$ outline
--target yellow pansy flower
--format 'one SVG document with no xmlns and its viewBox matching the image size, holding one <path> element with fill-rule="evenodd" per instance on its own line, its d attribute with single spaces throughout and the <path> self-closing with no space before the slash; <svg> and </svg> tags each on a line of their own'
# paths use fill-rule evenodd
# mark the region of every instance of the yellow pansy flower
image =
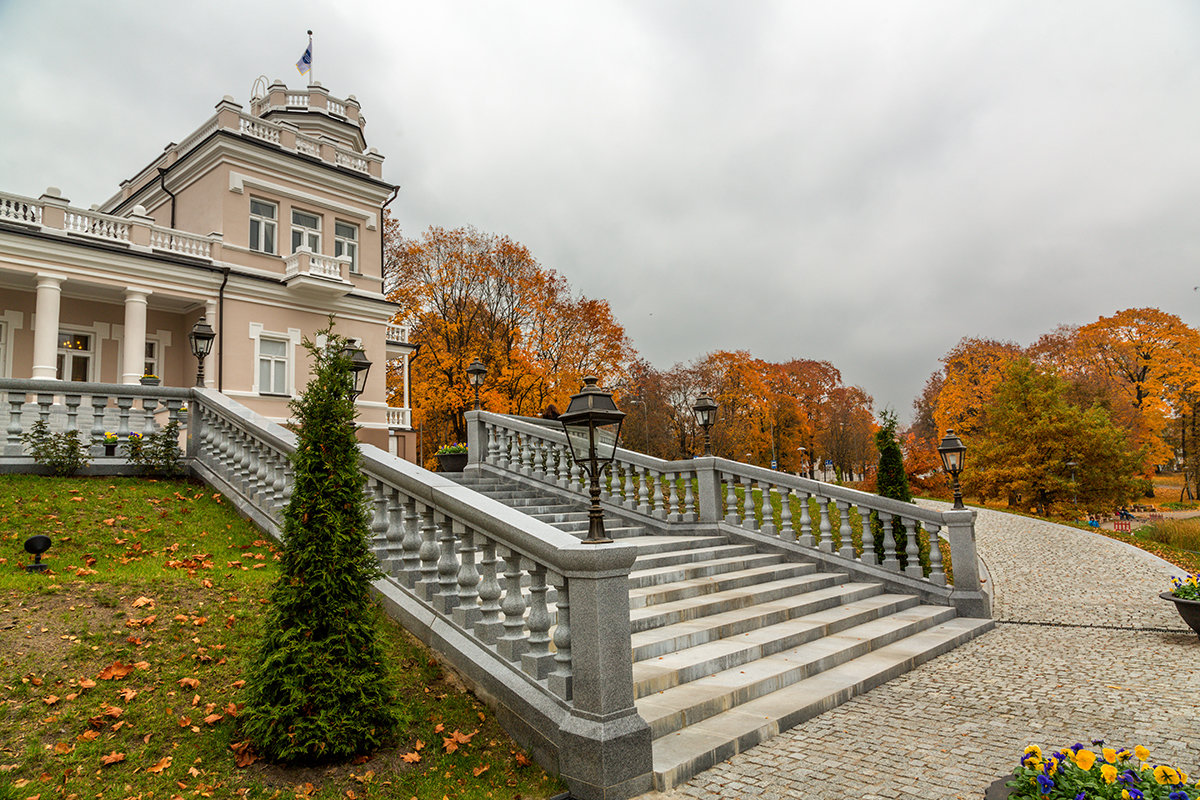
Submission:
<svg viewBox="0 0 1200 800">
<path fill-rule="evenodd" d="M 1082 749 L 1076 753 L 1076 765 L 1082 770 L 1086 772 L 1090 770 L 1096 759 L 1096 755 L 1091 751 L 1086 749 Z"/>
<path fill-rule="evenodd" d="M 1102 753 L 1104 760 L 1110 764 L 1115 764 L 1118 756 L 1114 748 L 1104 747 Z"/>
<path fill-rule="evenodd" d="M 1153 774 L 1155 779 L 1160 785 L 1175 784 L 1180 782 L 1179 774 L 1176 770 L 1169 766 L 1161 765 L 1154 768 Z"/>
<path fill-rule="evenodd" d="M 1134 754 L 1139 760 L 1144 761 L 1149 760 L 1150 754 L 1147 748 L 1141 745 L 1139 745 L 1134 748 Z"/>
<path fill-rule="evenodd" d="M 1042 752 L 1039 746 L 1035 744 L 1031 744 L 1025 748 L 1024 753 L 1025 755 L 1034 754 L 1038 760 L 1043 757 Z"/>
<path fill-rule="evenodd" d="M 1117 768 L 1111 764 L 1106 763 L 1101 766 L 1100 771 L 1103 778 L 1106 782 L 1110 784 L 1115 782 L 1117 774 Z"/>
</svg>

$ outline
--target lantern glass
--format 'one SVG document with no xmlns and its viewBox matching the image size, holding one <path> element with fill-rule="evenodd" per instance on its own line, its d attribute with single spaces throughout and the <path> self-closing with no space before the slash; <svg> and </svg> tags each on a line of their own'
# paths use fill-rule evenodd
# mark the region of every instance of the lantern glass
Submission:
<svg viewBox="0 0 1200 800">
<path fill-rule="evenodd" d="M 487 370 L 485 366 L 477 357 L 466 369 L 470 385 L 477 388 L 482 386 L 486 378 Z"/>
<path fill-rule="evenodd" d="M 707 393 L 703 393 L 697 400 L 693 406 L 693 410 L 699 425 L 706 428 L 716 423 L 718 405 Z"/>
<path fill-rule="evenodd" d="M 361 395 L 365 390 L 368 375 L 372 362 L 366 358 L 365 353 L 362 348 L 356 345 L 350 344 L 343 348 L 341 354 L 350 360 L 353 377 L 354 388 L 352 393 L 354 397 Z"/>
<path fill-rule="evenodd" d="M 966 447 L 953 431 L 949 430 L 939 446 L 938 451 L 946 471 L 953 475 L 957 475 L 962 471 L 965 458 Z"/>
<path fill-rule="evenodd" d="M 201 319 L 192 328 L 188 337 L 192 353 L 197 359 L 204 359 L 210 354 L 216 334 L 212 328 L 205 320 Z"/>
</svg>

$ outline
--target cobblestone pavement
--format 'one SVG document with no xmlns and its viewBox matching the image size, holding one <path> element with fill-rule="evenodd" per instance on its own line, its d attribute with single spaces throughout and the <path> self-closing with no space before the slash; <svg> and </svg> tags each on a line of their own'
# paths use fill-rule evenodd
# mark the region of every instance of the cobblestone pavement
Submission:
<svg viewBox="0 0 1200 800">
<path fill-rule="evenodd" d="M 648 794 L 645 800 L 695 798 L 783 798 L 889 800 L 981 799 L 986 785 L 1012 769 L 1025 746 L 1033 742 L 1052 749 L 1101 737 L 1118 746 L 1147 745 L 1153 757 L 1200 776 L 1200 639 L 1183 624 L 1173 606 L 1157 596 L 1181 570 L 1145 552 L 1097 534 L 994 511 L 980 510 L 976 528 L 980 555 L 991 573 L 997 628 L 891 682 L 730 759 L 669 792 Z"/>
</svg>

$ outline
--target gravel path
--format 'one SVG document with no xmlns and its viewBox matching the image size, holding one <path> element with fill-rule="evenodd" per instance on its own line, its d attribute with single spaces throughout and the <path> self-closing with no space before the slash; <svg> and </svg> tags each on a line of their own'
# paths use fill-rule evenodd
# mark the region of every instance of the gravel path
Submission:
<svg viewBox="0 0 1200 800">
<path fill-rule="evenodd" d="M 718 765 L 668 793 L 652 793 L 649 798 L 781 798 L 891 800 L 981 799 L 986 786 L 1014 766 L 1025 746 L 1033 742 L 1050 749 L 1100 737 L 1117 746 L 1147 745 L 1153 757 L 1200 776 L 1200 638 L 1186 628 L 1172 605 L 1156 597 L 1181 570 L 1148 553 L 1097 534 L 995 511 L 980 510 L 976 528 L 980 555 L 990 572 L 997 629 L 891 682 Z"/>
</svg>

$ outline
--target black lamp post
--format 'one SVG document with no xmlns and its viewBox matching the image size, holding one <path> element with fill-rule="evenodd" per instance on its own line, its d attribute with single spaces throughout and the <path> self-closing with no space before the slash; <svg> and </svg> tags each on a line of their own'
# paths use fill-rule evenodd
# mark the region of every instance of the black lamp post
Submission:
<svg viewBox="0 0 1200 800">
<path fill-rule="evenodd" d="M 481 409 L 479 397 L 479 392 L 486 378 L 487 370 L 485 365 L 477 358 L 466 368 L 469 383 L 474 389 L 474 410 L 478 411 Z"/>
<path fill-rule="evenodd" d="M 198 368 L 196 382 L 196 387 L 204 387 L 204 361 L 210 353 L 216 336 L 215 331 L 203 318 L 195 323 L 188 336 L 192 354 L 198 359 Z"/>
<path fill-rule="evenodd" d="M 614 458 L 621 425 L 625 413 L 617 408 L 611 394 L 597 387 L 598 378 L 586 377 L 581 391 L 571 397 L 568 409 L 558 418 L 564 428 L 574 461 L 588 474 L 591 500 L 588 535 L 584 543 L 607 543 L 613 541 L 605 535 L 602 510 L 600 506 L 600 475 Z"/>
<path fill-rule="evenodd" d="M 353 374 L 353 388 L 351 392 L 351 399 L 356 400 L 365 390 L 368 373 L 372 363 L 366 356 L 362 348 L 354 344 L 348 344 L 341 350 L 341 355 L 350 360 Z"/>
<path fill-rule="evenodd" d="M 693 407 L 697 422 L 703 428 L 705 447 L 705 456 L 712 456 L 710 429 L 717 419 L 718 405 L 707 393 L 702 393 L 697 399 Z"/>
<path fill-rule="evenodd" d="M 966 447 L 952 430 L 948 430 L 946 435 L 938 447 L 938 451 L 945 469 L 951 475 L 954 495 L 953 510 L 961 510 L 965 509 L 962 499 L 959 477 L 964 465 Z"/>
</svg>

